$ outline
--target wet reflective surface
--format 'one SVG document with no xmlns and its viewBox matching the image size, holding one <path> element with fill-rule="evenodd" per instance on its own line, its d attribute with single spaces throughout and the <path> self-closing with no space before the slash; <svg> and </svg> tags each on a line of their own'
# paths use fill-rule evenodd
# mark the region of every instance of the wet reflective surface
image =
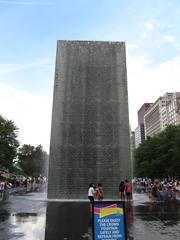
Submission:
<svg viewBox="0 0 180 240">
<path fill-rule="evenodd" d="M 145 203 L 142 205 L 138 205 L 133 207 L 132 205 L 126 206 L 127 212 L 126 216 L 127 216 L 128 231 L 129 239 L 144 240 L 142 239 L 150 240 L 154 239 L 155 240 L 167 240 L 171 239 L 173 240 L 180 239 L 180 202 L 172 201 L 167 203 L 163 202 Z"/>
<path fill-rule="evenodd" d="M 19 239 L 24 240 L 40 240 L 44 239 L 45 234 L 45 230 L 46 208 L 47 202 L 45 201 L 46 195 L 43 193 L 30 193 L 22 195 L 14 196 L 10 196 L 6 201 L 0 201 L 0 240 L 15 240 Z"/>
<path fill-rule="evenodd" d="M 11 196 L 5 201 L 0 201 L 0 240 L 70 240 L 91 239 L 91 230 L 92 226 L 89 202 L 46 202 L 46 194 L 42 193 L 29 193 L 22 195 Z M 135 194 L 133 202 L 126 202 L 126 214 L 128 237 L 129 240 L 173 240 L 180 239 L 180 201 L 160 202 L 150 202 L 145 194 Z"/>
<path fill-rule="evenodd" d="M 87 238 L 91 236 L 91 222 L 90 211 L 89 202 L 80 202 L 82 203 L 75 202 L 59 203 L 55 203 L 51 202 L 53 203 L 49 203 L 47 208 L 46 229 L 45 239 L 47 240 L 56 239 L 78 239 L 76 240 L 83 239 L 89 239 Z"/>
</svg>

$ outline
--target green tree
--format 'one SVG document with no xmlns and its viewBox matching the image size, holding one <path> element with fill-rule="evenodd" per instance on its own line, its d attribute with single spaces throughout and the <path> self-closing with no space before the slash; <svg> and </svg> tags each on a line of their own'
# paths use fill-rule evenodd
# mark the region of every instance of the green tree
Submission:
<svg viewBox="0 0 180 240">
<path fill-rule="evenodd" d="M 23 171 L 25 175 L 30 176 L 37 176 L 41 174 L 45 176 L 44 167 L 47 163 L 45 156 L 47 155 L 43 149 L 41 145 L 39 145 L 36 147 L 35 147 L 31 145 L 24 144 L 20 149 L 19 147 L 18 156 L 18 165 Z"/>
<path fill-rule="evenodd" d="M 9 169 L 11 172 L 13 169 L 13 161 L 16 156 L 17 152 L 17 149 L 19 145 L 19 143 L 17 139 L 18 131 L 18 129 L 12 120 L 8 120 L 4 118 L 0 115 L 0 166 Z"/>
<path fill-rule="evenodd" d="M 147 140 L 142 143 L 135 151 L 135 174 L 138 176 L 146 176 L 154 178 L 170 176 L 180 176 L 180 125 L 174 126 L 176 125 L 170 125 L 163 131 L 156 135 L 152 137 L 148 137 Z"/>
</svg>

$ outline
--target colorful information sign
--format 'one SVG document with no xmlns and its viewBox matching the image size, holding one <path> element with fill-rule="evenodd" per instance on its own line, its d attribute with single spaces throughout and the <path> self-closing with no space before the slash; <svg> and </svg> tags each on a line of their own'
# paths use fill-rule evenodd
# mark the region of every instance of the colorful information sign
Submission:
<svg viewBox="0 0 180 240">
<path fill-rule="evenodd" d="M 93 239 L 96 240 L 125 240 L 127 239 L 126 235 L 126 231 L 125 214 L 124 202 L 115 201 L 117 202 L 110 201 L 106 201 L 108 202 L 94 202 L 93 205 Z"/>
</svg>

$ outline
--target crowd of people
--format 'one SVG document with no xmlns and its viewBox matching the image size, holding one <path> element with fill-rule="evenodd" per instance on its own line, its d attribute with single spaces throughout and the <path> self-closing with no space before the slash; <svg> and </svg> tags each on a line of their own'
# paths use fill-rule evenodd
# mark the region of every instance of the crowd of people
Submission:
<svg viewBox="0 0 180 240">
<path fill-rule="evenodd" d="M 169 200 L 180 200 L 180 179 L 168 177 L 169 178 L 159 179 L 154 179 L 143 177 L 144 178 L 140 178 L 134 177 L 131 183 L 127 178 L 125 181 L 121 181 L 119 185 L 119 199 L 123 201 L 125 200 L 128 201 L 132 199 L 132 187 L 134 192 L 139 193 L 145 193 L 148 195 L 149 199 L 153 201 L 158 200 L 162 201 Z M 91 183 L 88 190 L 88 197 L 91 203 L 95 200 L 102 201 L 104 198 L 104 192 L 101 184 L 97 184 L 97 185 Z"/>
<path fill-rule="evenodd" d="M 154 179 L 143 177 L 144 178 L 139 178 L 135 177 L 132 182 L 133 187 L 135 192 L 142 192 L 147 193 L 150 200 L 171 200 L 175 199 L 180 200 L 180 180 L 175 178 L 168 177 L 163 179 Z"/>
<path fill-rule="evenodd" d="M 37 190 L 42 192 L 45 190 L 46 184 L 46 177 L 39 175 L 41 176 L 35 177 L 31 177 L 17 176 L 13 175 L 13 178 L 7 178 L 0 174 L 0 200 L 4 200 L 10 192 L 14 192 L 14 191 L 22 189 L 26 191 L 33 191 Z"/>
</svg>

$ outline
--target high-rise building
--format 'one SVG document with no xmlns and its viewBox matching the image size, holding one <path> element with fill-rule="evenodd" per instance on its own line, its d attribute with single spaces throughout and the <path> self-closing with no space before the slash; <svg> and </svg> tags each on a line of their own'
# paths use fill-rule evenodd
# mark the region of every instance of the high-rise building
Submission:
<svg viewBox="0 0 180 240">
<path fill-rule="evenodd" d="M 138 125 L 144 125 L 144 116 L 146 112 L 150 107 L 152 104 L 153 103 L 144 103 L 138 111 Z"/>
<path fill-rule="evenodd" d="M 138 125 L 136 128 L 134 132 L 135 140 L 135 148 L 136 148 L 145 140 L 144 125 L 145 124 L 140 124 L 142 125 Z"/>
<path fill-rule="evenodd" d="M 153 103 L 144 103 L 138 111 L 138 125 L 136 129 L 135 130 L 135 147 L 136 149 L 139 145 L 140 144 L 145 140 L 145 136 L 144 123 L 144 116 L 146 112 L 152 104 Z"/>
<path fill-rule="evenodd" d="M 135 143 L 135 132 L 133 131 L 131 131 L 130 136 L 130 140 L 131 154 L 131 161 L 132 171 L 132 175 L 133 177 L 133 173 L 134 165 L 133 167 L 134 163 L 134 157 Z"/>
<path fill-rule="evenodd" d="M 145 136 L 153 136 L 153 135 L 158 133 L 165 129 L 168 125 L 172 124 L 175 125 L 180 124 L 180 92 L 176 92 L 172 93 L 167 93 L 157 99 L 146 112 L 144 116 L 145 130 Z"/>
</svg>

